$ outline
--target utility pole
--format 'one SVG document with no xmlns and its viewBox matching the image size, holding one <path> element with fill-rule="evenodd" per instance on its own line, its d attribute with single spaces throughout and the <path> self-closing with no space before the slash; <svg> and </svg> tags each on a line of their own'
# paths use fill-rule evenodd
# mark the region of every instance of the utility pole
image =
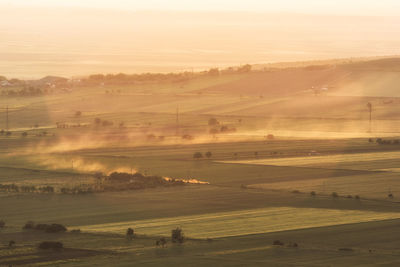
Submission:
<svg viewBox="0 0 400 267">
<path fill-rule="evenodd" d="M 372 105 L 369 101 L 367 104 L 367 106 L 369 110 L 369 132 L 373 131 L 372 130 Z"/>
<path fill-rule="evenodd" d="M 8 133 L 9 129 L 9 109 L 7 104 L 6 111 L 6 130 Z"/>
<path fill-rule="evenodd" d="M 176 113 L 176 136 L 180 135 L 179 134 L 179 106 L 177 106 Z"/>
</svg>

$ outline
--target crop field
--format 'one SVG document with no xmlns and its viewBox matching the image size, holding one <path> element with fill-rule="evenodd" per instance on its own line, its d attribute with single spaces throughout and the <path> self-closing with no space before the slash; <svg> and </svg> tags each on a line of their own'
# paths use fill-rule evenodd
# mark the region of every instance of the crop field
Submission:
<svg viewBox="0 0 400 267">
<path fill-rule="evenodd" d="M 381 152 L 365 153 L 345 154 L 329 155 L 319 156 L 311 155 L 307 157 L 293 157 L 273 159 L 248 160 L 246 161 L 224 161 L 223 163 L 251 164 L 258 165 L 286 166 L 303 167 L 330 168 L 347 168 L 358 169 L 360 165 L 364 166 L 363 170 L 379 170 L 384 168 L 376 166 L 381 166 L 382 162 L 390 162 L 394 167 L 400 162 L 400 152 L 394 151 L 392 152 Z"/>
<path fill-rule="evenodd" d="M 395 212 L 391 213 L 367 211 L 359 211 L 327 209 L 282 207 L 273 208 L 245 210 L 230 212 L 225 212 L 192 216 L 184 216 L 151 220 L 143 220 L 106 224 L 79 226 L 80 229 L 86 232 L 95 232 L 120 233 L 132 226 L 140 233 L 147 235 L 162 236 L 166 236 L 174 227 L 179 226 L 184 229 L 188 236 L 201 239 L 210 238 L 217 238 L 235 236 L 239 236 L 243 234 L 243 229 L 248 228 L 245 234 L 254 234 L 274 232 L 317 227 L 383 220 L 394 219 L 400 218 L 400 213 Z"/>
</svg>

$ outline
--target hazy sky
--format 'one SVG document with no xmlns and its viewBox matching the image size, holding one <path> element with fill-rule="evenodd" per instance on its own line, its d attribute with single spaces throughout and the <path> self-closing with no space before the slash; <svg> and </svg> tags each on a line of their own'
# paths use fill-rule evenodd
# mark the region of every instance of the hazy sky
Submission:
<svg viewBox="0 0 400 267">
<path fill-rule="evenodd" d="M 244 0 L 153 0 L 0 0 L 0 4 L 19 6 L 73 6 L 86 7 L 109 8 L 139 10 L 191 10 L 214 11 L 246 11 L 269 12 L 285 12 L 308 13 L 340 14 L 351 15 L 387 15 L 400 16 L 400 0 Z"/>
<path fill-rule="evenodd" d="M 0 20 L 0 74 L 9 77 L 40 77 L 50 74 L 67 76 L 96 73 L 141 72 L 162 72 L 232 66 L 247 63 L 260 63 L 372 56 L 400 55 L 400 0 L 194 0 L 0 0 L 1 15 Z"/>
</svg>

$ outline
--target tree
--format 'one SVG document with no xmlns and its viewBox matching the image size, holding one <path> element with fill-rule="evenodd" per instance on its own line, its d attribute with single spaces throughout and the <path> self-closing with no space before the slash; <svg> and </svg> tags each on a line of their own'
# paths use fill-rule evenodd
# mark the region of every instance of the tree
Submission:
<svg viewBox="0 0 400 267">
<path fill-rule="evenodd" d="M 75 113 L 75 117 L 81 117 L 82 113 L 81 111 L 76 111 Z"/>
<path fill-rule="evenodd" d="M 178 228 L 172 230 L 171 233 L 171 239 L 173 243 L 183 243 L 185 238 L 181 228 L 180 227 L 176 227 Z"/>
<path fill-rule="evenodd" d="M 278 246 L 282 246 L 285 244 L 279 240 L 274 240 L 273 243 L 273 245 Z"/>
<path fill-rule="evenodd" d="M 221 127 L 220 130 L 222 132 L 228 132 L 229 130 L 228 126 L 225 126 L 225 125 Z"/>
<path fill-rule="evenodd" d="M 269 140 L 272 140 L 276 137 L 272 134 L 269 134 L 265 137 Z"/>
<path fill-rule="evenodd" d="M 22 132 L 21 135 L 23 137 L 25 137 L 29 134 L 26 132 Z"/>
<path fill-rule="evenodd" d="M 212 157 L 212 153 L 209 151 L 207 152 L 205 153 L 207 154 L 205 154 L 207 158 L 211 158 Z"/>
<path fill-rule="evenodd" d="M 215 118 L 210 118 L 208 122 L 209 127 L 210 126 L 214 126 L 219 125 L 219 123 L 217 119 Z"/>
<path fill-rule="evenodd" d="M 210 70 L 209 68 L 208 75 L 213 76 L 219 76 L 220 74 L 220 72 L 218 68 L 211 68 Z"/>
<path fill-rule="evenodd" d="M 29 221 L 24 225 L 23 229 L 34 229 L 35 227 L 35 223 L 33 221 Z"/>
<path fill-rule="evenodd" d="M 126 235 L 129 240 L 132 240 L 134 236 L 134 230 L 132 228 L 128 228 L 126 232 Z"/>
<path fill-rule="evenodd" d="M 194 159 L 198 159 L 203 158 L 203 156 L 201 152 L 195 152 L 193 156 Z"/>
<path fill-rule="evenodd" d="M 105 76 L 102 74 L 93 74 L 95 75 L 91 75 L 90 74 L 89 79 L 95 81 L 100 81 L 104 80 Z"/>
<path fill-rule="evenodd" d="M 15 245 L 16 244 L 15 241 L 11 240 L 10 242 L 9 240 L 8 246 L 9 248 L 13 248 Z"/>
<path fill-rule="evenodd" d="M 160 239 L 156 241 L 156 245 L 158 246 L 162 246 L 164 248 L 166 246 L 167 242 L 166 238 L 163 237 L 161 238 Z"/>
<path fill-rule="evenodd" d="M 114 123 L 110 121 L 104 120 L 102 122 L 102 126 L 104 127 L 113 126 Z"/>
<path fill-rule="evenodd" d="M 240 67 L 239 66 L 238 72 L 246 73 L 251 71 L 252 67 L 250 64 L 245 64 L 247 65 L 244 65 Z"/>
</svg>

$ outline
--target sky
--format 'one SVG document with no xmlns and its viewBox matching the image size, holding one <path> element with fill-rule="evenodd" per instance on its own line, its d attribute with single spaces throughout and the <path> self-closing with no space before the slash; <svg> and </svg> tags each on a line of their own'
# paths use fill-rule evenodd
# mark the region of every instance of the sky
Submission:
<svg viewBox="0 0 400 267">
<path fill-rule="evenodd" d="M 396 0 L 278 0 L 200 0 L 202 1 L 194 0 L 0 0 L 0 4 L 11 6 L 40 6 L 44 7 L 63 6 L 99 8 L 111 8 L 129 10 L 173 10 L 218 11 L 237 11 L 260 12 L 288 12 L 314 14 L 354 15 L 359 16 L 384 15 L 399 16 L 400 12 L 400 1 Z"/>
<path fill-rule="evenodd" d="M 254 64 L 277 62 L 318 60 L 322 59 L 400 55 L 400 0 L 194 0 L 28 0 L 0 0 L 1 15 L 0 20 L 0 75 L 10 77 L 34 78 L 49 75 L 71 76 L 98 73 L 111 73 L 170 72 L 207 69 L 213 67 L 223 68 L 247 63 Z"/>
</svg>

